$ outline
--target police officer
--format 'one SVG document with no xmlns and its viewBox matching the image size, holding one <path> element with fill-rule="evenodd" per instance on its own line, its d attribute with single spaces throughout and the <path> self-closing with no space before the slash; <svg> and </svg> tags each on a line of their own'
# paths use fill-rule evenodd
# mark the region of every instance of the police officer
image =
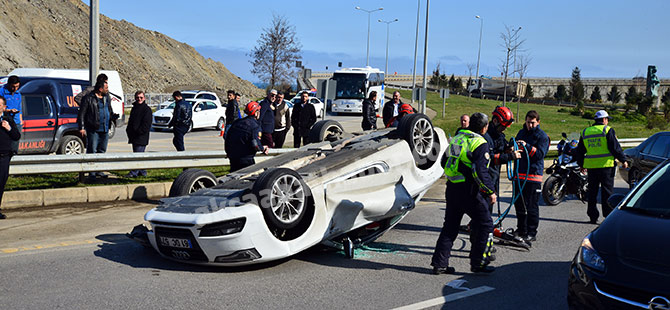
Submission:
<svg viewBox="0 0 670 310">
<path fill-rule="evenodd" d="M 471 247 L 470 256 L 471 271 L 476 273 L 481 272 L 491 273 L 496 269 L 489 265 L 490 234 L 493 230 L 491 215 L 488 206 L 496 202 L 497 197 L 493 189 L 493 183 L 488 173 L 489 155 L 489 147 L 483 136 L 488 130 L 488 117 L 482 113 L 476 113 L 471 116 L 468 130 L 462 130 L 454 139 L 446 151 L 448 158 L 445 167 L 445 173 L 447 177 L 445 221 L 438 239 L 432 260 L 433 274 L 454 273 L 455 269 L 449 266 L 450 252 L 458 233 L 463 214 L 467 214 L 472 220 L 472 231 L 470 235 Z"/>
<path fill-rule="evenodd" d="M 617 139 L 614 129 L 608 126 L 609 116 L 605 110 L 596 111 L 594 125 L 587 128 L 582 132 L 576 154 L 576 158 L 581 167 L 588 170 L 588 205 L 587 214 L 592 224 L 596 223 L 599 217 L 599 213 L 597 209 L 597 197 L 599 186 L 601 189 L 601 207 L 604 218 L 613 210 L 607 201 L 612 193 L 616 166 L 615 162 L 615 158 L 623 163 L 624 168 L 628 167 L 625 156 Z"/>
<path fill-rule="evenodd" d="M 514 191 L 515 195 L 519 195 L 518 190 L 521 185 L 523 185 L 520 198 L 515 201 L 515 208 L 517 219 L 517 227 L 516 234 L 529 244 L 536 240 L 537 230 L 539 223 L 539 198 L 541 194 L 541 189 L 544 166 L 544 159 L 549 147 L 549 139 L 547 135 L 540 127 L 540 115 L 536 111 L 532 110 L 526 113 L 524 126 L 517 134 L 516 141 L 527 154 L 521 156 L 518 166 L 518 173 L 515 177 L 514 182 Z"/>
<path fill-rule="evenodd" d="M 13 154 L 12 142 L 20 140 L 20 133 L 14 121 L 14 117 L 10 116 L 6 111 L 7 107 L 5 98 L 0 95 L 0 206 L 5 186 L 8 179 L 10 161 Z M 7 217 L 0 212 L 0 219 L 4 219 Z"/>
<path fill-rule="evenodd" d="M 234 121 L 225 140 L 225 150 L 230 162 L 230 173 L 255 164 L 254 156 L 258 151 L 268 154 L 268 145 L 261 145 L 261 128 L 258 122 L 261 108 L 258 102 L 253 101 L 248 103 L 245 109 L 246 117 Z"/>
</svg>

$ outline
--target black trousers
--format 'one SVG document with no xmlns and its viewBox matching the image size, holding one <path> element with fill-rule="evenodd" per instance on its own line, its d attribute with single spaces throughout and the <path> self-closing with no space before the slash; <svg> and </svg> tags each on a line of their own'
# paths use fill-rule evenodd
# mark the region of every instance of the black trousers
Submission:
<svg viewBox="0 0 670 310">
<path fill-rule="evenodd" d="M 612 207 L 607 202 L 613 191 L 615 167 L 609 168 L 598 168 L 594 169 L 592 168 L 588 169 L 588 187 L 587 191 L 588 199 L 588 205 L 587 214 L 591 220 L 597 220 L 599 217 L 599 213 L 597 207 L 597 196 L 599 188 L 601 192 L 601 207 L 603 216 L 607 217 L 612 210 Z"/>
<path fill-rule="evenodd" d="M 174 134 L 173 141 L 172 141 L 177 151 L 183 151 L 185 150 L 184 141 L 184 136 L 188 130 L 188 127 L 184 126 L 174 126 L 173 129 L 173 136 Z"/>
<path fill-rule="evenodd" d="M 477 191 L 471 191 L 471 185 L 463 183 L 455 184 L 448 181 L 445 195 L 447 203 L 444 222 L 442 229 L 437 241 L 431 264 L 432 266 L 441 268 L 449 266 L 449 261 L 451 249 L 458 234 L 461 221 L 464 214 L 467 214 L 471 219 L 471 232 L 470 236 L 471 248 L 469 257 L 471 266 L 479 266 L 482 262 L 489 234 L 493 231 L 493 226 L 488 201 Z"/>
<path fill-rule="evenodd" d="M 272 138 L 274 143 L 274 147 L 277 148 L 282 148 L 284 144 L 287 132 L 288 132 L 288 128 L 284 128 L 283 130 L 275 130 L 272 135 Z"/>
<path fill-rule="evenodd" d="M 539 223 L 539 200 L 541 193 L 541 183 L 538 183 L 527 181 L 519 198 L 515 202 L 515 207 L 517 219 L 517 233 L 522 236 L 524 235 L 535 236 L 537 235 L 537 230 Z M 514 184 L 514 190 L 515 196 L 518 191 L 518 185 Z M 520 181 L 515 179 L 515 183 Z"/>
<path fill-rule="evenodd" d="M 230 172 L 234 172 L 238 170 L 242 169 L 255 164 L 255 161 L 253 157 L 249 158 L 238 158 L 240 159 L 229 158 L 230 164 Z"/>
<path fill-rule="evenodd" d="M 299 148 L 302 140 L 303 145 L 305 145 L 309 144 L 309 137 L 307 136 L 302 136 L 302 137 L 298 134 L 294 134 L 294 148 Z"/>
<path fill-rule="evenodd" d="M 2 202 L 2 197 L 4 194 L 5 185 L 6 185 L 9 175 L 9 171 L 10 161 L 12 156 L 9 154 L 4 154 L 0 155 L 0 207 Z"/>
</svg>

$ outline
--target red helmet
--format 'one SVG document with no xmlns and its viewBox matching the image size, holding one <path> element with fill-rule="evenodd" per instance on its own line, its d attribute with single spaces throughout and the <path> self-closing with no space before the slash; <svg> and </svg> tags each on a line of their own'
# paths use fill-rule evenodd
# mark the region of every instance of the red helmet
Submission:
<svg viewBox="0 0 670 310">
<path fill-rule="evenodd" d="M 399 114 L 413 114 L 414 112 L 414 110 L 410 104 L 407 104 L 405 103 L 401 105 L 399 109 Z"/>
<path fill-rule="evenodd" d="M 252 101 L 248 103 L 245 108 L 245 113 L 248 115 L 253 115 L 261 109 L 260 104 L 254 101 Z"/>
<path fill-rule="evenodd" d="M 510 127 L 514 120 L 512 111 L 507 107 L 503 107 L 497 106 L 493 112 L 493 118 L 498 120 L 498 121 L 502 126 L 506 127 Z"/>
</svg>

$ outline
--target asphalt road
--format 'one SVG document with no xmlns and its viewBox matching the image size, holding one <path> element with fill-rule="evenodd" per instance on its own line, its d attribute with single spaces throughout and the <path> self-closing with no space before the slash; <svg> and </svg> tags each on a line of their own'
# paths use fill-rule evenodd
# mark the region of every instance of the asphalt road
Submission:
<svg viewBox="0 0 670 310">
<path fill-rule="evenodd" d="M 317 247 L 278 262 L 244 268 L 220 268 L 185 265 L 164 259 L 151 249 L 146 249 L 123 236 L 135 225 L 141 223 L 143 214 L 154 206 L 154 202 L 127 202 L 111 204 L 72 206 L 65 208 L 30 210 L 11 210 L 10 219 L 0 221 L 0 309 L 130 309 L 145 308 L 168 309 L 226 309 L 293 308 L 390 309 L 406 306 L 412 308 L 493 309 L 566 309 L 567 280 L 569 264 L 577 250 L 583 237 L 597 225 L 587 224 L 586 206 L 574 198 L 555 206 L 540 206 L 541 217 L 538 238 L 530 251 L 498 246 L 497 259 L 493 264 L 499 269 L 491 275 L 474 275 L 469 272 L 467 235 L 461 234 L 455 244 L 451 264 L 458 272 L 454 275 L 432 275 L 429 264 L 435 242 L 440 230 L 444 213 L 444 179 L 433 186 L 424 199 L 402 222 L 367 248 L 357 250 L 355 259 L 347 259 L 341 251 L 327 250 Z M 504 223 L 505 227 L 515 227 L 516 221 L 513 210 Z M 617 192 L 627 192 L 626 184 L 618 178 L 615 184 Z M 510 192 L 502 194 L 503 208 L 509 202 Z"/>
</svg>

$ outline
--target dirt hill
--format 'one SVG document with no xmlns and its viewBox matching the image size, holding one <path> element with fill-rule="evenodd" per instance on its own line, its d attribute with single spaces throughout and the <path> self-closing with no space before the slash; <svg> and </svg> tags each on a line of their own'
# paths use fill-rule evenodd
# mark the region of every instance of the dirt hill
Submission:
<svg viewBox="0 0 670 310">
<path fill-rule="evenodd" d="M 170 92 L 177 89 L 205 89 L 217 91 L 221 96 L 228 89 L 238 90 L 245 97 L 259 97 L 263 95 L 263 91 L 232 73 L 221 63 L 201 56 L 193 47 L 156 32 L 140 28 L 124 20 L 119 21 L 100 15 L 100 69 L 119 71 L 125 92 L 130 93 L 138 89 L 142 89 L 148 92 Z M 0 75 L 5 75 L 15 68 L 26 67 L 55 68 L 70 68 L 75 69 L 88 68 L 89 16 L 89 7 L 80 0 L 0 0 Z"/>
</svg>

